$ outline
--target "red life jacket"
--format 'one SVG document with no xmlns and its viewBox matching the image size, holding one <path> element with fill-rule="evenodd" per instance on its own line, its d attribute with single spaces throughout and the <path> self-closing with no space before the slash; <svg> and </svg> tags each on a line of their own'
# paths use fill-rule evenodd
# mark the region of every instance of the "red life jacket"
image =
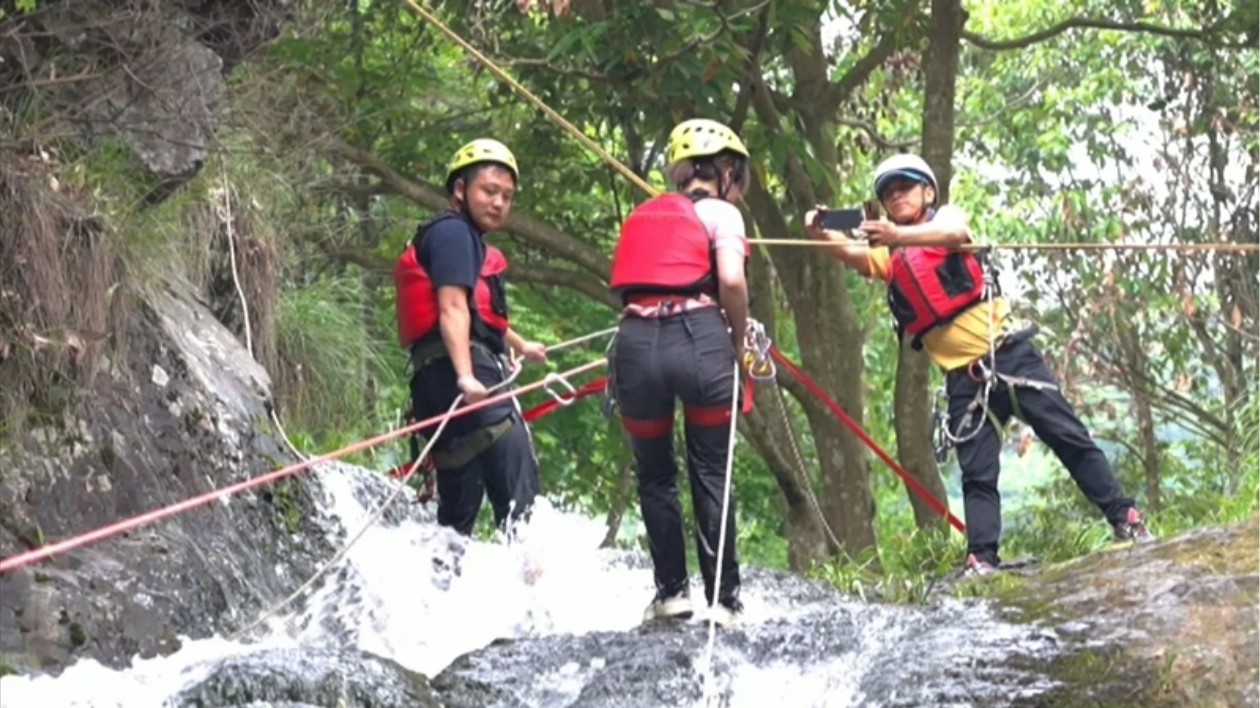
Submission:
<svg viewBox="0 0 1260 708">
<path fill-rule="evenodd" d="M 983 266 L 976 254 L 932 246 L 934 247 L 899 247 L 892 250 L 885 278 L 888 284 L 888 303 L 897 325 L 898 332 L 913 334 L 915 347 L 919 348 L 922 335 L 934 327 L 948 322 L 970 307 L 986 298 Z"/>
<path fill-rule="evenodd" d="M 427 337 L 438 332 L 439 308 L 436 290 L 429 275 L 419 262 L 416 244 L 408 244 L 396 262 L 394 270 L 396 316 L 400 344 L 406 349 Z M 472 322 L 472 337 L 496 351 L 503 351 L 502 336 L 509 327 L 504 276 L 508 263 L 502 252 L 487 244 L 477 282 L 470 299 L 469 309 Z M 444 218 L 460 218 L 454 214 L 444 214 L 420 227 L 421 239 L 431 226 Z"/>
<path fill-rule="evenodd" d="M 712 293 L 716 291 L 715 259 L 712 241 L 689 196 L 677 193 L 667 193 L 655 197 L 635 207 L 622 225 L 612 260 L 610 283 L 612 290 L 624 299 L 633 294 L 666 293 Z"/>
</svg>

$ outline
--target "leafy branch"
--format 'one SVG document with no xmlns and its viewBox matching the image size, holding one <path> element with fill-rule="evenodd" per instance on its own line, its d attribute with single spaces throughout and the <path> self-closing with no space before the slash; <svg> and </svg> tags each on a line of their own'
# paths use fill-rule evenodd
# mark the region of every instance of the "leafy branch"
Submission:
<svg viewBox="0 0 1260 708">
<path fill-rule="evenodd" d="M 598 278 L 603 278 L 609 271 L 609 260 L 598 249 L 532 216 L 517 212 L 512 214 L 504 229 L 550 254 L 568 261 Z M 329 152 L 350 162 L 381 179 L 382 185 L 394 193 L 429 209 L 440 210 L 448 206 L 449 196 L 437 186 L 408 179 L 371 153 L 332 137 L 324 142 Z"/>
<path fill-rule="evenodd" d="M 1203 40 L 1208 40 L 1217 34 L 1220 25 L 1202 29 L 1191 29 L 1173 28 L 1142 22 L 1124 22 L 1098 18 L 1074 17 L 1027 36 L 1008 39 L 992 39 L 971 31 L 964 30 L 961 37 L 981 48 L 996 51 L 1005 51 L 1025 48 L 1057 36 L 1071 29 L 1088 28 L 1140 33 L 1176 38 Z M 1246 46 L 1227 43 L 1225 46 Z"/>
</svg>

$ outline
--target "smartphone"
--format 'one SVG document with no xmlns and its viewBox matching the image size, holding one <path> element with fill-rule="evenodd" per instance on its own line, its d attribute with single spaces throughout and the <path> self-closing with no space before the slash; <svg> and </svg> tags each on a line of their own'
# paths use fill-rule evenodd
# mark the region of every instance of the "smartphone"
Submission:
<svg viewBox="0 0 1260 708">
<path fill-rule="evenodd" d="M 821 212 L 818 219 L 818 224 L 822 229 L 837 231 L 854 230 L 863 222 L 863 209 L 854 209 L 827 209 Z"/>
</svg>

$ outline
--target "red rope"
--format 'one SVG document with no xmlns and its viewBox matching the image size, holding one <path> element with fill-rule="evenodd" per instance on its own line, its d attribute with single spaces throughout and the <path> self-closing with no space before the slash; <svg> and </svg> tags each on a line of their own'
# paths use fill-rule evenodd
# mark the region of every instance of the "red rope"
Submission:
<svg viewBox="0 0 1260 708">
<path fill-rule="evenodd" d="M 911 476 L 890 456 L 817 384 L 775 347 L 771 347 L 771 353 L 775 360 L 789 371 L 845 425 L 906 483 L 908 487 L 918 495 L 960 532 L 965 533 L 965 525 L 938 499 L 918 481 Z"/>
<path fill-rule="evenodd" d="M 561 397 L 564 405 L 603 390 L 609 377 L 605 376 L 588 382 L 577 388 L 576 393 Z M 553 411 L 561 406 L 562 402 L 554 397 L 525 411 L 522 415 L 526 421 L 532 421 Z"/>
<path fill-rule="evenodd" d="M 234 494 L 278 480 L 309 468 L 318 463 L 329 461 L 437 424 L 448 414 L 444 413 L 347 446 L 340 449 L 164 507 L 130 517 L 86 533 L 0 560 L 0 573 L 6 572 L 154 522 Z M 513 391 L 509 391 L 457 409 L 451 416 L 456 417 L 545 386 L 545 379 Z M 564 376 L 574 376 L 606 364 L 605 358 L 566 372 Z"/>
</svg>

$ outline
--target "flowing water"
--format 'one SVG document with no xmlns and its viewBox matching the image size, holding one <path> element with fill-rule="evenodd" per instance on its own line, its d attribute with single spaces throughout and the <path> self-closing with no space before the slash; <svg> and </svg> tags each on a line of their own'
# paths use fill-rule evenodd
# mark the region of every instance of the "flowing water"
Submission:
<svg viewBox="0 0 1260 708">
<path fill-rule="evenodd" d="M 89 659 L 76 663 L 57 676 L 0 678 L 0 704 L 5 708 L 77 706 L 142 708 L 185 704 L 180 693 L 203 681 L 226 662 L 249 662 L 251 657 L 312 656 L 349 647 L 383 657 L 429 677 L 446 705 L 695 705 L 703 702 L 707 625 L 700 617 L 680 627 L 640 627 L 641 613 L 652 592 L 651 570 L 642 554 L 598 549 L 604 530 L 602 523 L 541 504 L 523 542 L 510 545 L 467 540 L 435 525 L 428 510 L 399 501 L 395 510 L 368 531 L 304 603 L 270 620 L 251 640 L 183 639 L 182 647 L 170 656 L 136 660 L 125 670 L 111 670 Z M 1037 656 L 1057 641 L 1047 630 L 1000 622 L 985 605 L 950 600 L 928 609 L 869 605 L 784 573 L 747 569 L 744 596 L 747 612 L 738 629 L 717 633 L 713 680 L 720 704 L 760 706 L 778 704 L 830 706 L 1006 703 L 1014 697 L 1033 697 L 1054 683 L 1037 672 L 1009 667 L 1011 656 Z M 348 465 L 328 464 L 310 473 L 325 493 L 326 527 L 338 546 L 366 522 L 370 509 L 389 494 L 392 484 L 379 475 Z"/>
</svg>

